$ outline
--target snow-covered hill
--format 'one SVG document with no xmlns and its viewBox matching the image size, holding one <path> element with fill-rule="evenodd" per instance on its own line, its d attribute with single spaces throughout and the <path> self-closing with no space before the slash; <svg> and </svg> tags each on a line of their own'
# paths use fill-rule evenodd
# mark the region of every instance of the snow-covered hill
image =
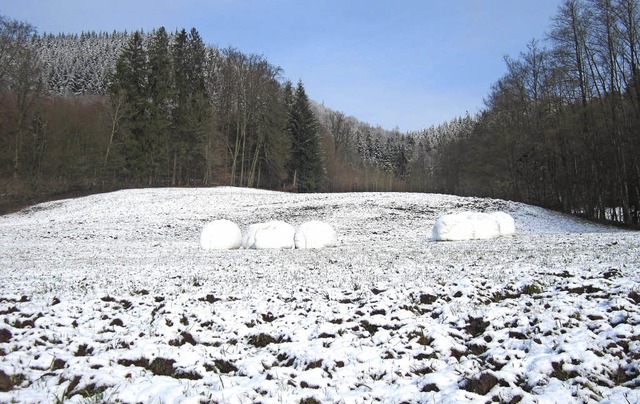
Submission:
<svg viewBox="0 0 640 404">
<path fill-rule="evenodd" d="M 582 222 L 571 217 L 512 202 L 438 195 L 384 193 L 303 195 L 221 187 L 210 189 L 158 189 L 130 190 L 41 204 L 0 219 L 0 402 L 228 402 L 489 402 L 637 402 L 640 398 L 640 284 L 640 234 Z M 215 219 L 229 219 L 244 228 L 253 223 L 281 219 L 295 226 L 314 218 L 332 224 L 339 236 L 339 247 L 320 250 L 260 250 L 207 251 L 200 248 L 199 237 L 204 224 Z M 430 241 L 431 229 L 439 215 L 466 210 L 507 212 L 516 219 L 516 235 L 490 240 L 443 242 Z"/>
</svg>

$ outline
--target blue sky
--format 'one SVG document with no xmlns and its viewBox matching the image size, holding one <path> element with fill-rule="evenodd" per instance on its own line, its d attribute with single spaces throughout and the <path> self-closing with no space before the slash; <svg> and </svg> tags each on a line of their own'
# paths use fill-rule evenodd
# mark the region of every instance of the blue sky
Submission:
<svg viewBox="0 0 640 404">
<path fill-rule="evenodd" d="M 0 14 L 30 23 L 43 33 L 152 29 L 163 25 L 169 30 L 196 27 L 207 44 L 223 47 L 232 46 L 244 52 L 264 55 L 269 62 L 283 68 L 285 77 L 295 82 L 301 78 L 311 99 L 366 122 L 390 129 L 417 130 L 448 121 L 467 112 L 474 113 L 480 110 L 492 84 L 505 73 L 503 55 L 517 56 L 532 38 L 543 39 L 562 0 L 255 0 L 5 0 L 0 7 Z"/>
</svg>

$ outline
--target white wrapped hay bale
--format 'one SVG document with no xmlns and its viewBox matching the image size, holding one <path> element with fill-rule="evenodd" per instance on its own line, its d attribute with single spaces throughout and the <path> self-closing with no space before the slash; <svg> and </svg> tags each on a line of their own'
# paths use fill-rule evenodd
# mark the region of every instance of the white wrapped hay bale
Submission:
<svg viewBox="0 0 640 404">
<path fill-rule="evenodd" d="M 213 250 L 236 249 L 241 246 L 242 238 L 241 230 L 237 224 L 225 219 L 221 219 L 209 223 L 205 225 L 201 233 L 200 242 L 201 247 L 206 250 Z"/>
<path fill-rule="evenodd" d="M 295 247 L 299 249 L 318 249 L 328 247 L 333 247 L 337 245 L 337 234 L 333 227 L 327 223 L 315 220 L 306 222 L 299 226 L 295 233 L 294 239 L 295 241 Z"/>
<path fill-rule="evenodd" d="M 486 213 L 476 212 L 461 212 L 457 213 L 444 215 L 438 218 L 432 230 L 432 239 L 439 241 L 455 241 L 481 239 L 490 239 L 505 235 L 509 235 L 515 233 L 515 222 L 511 216 L 503 212 Z"/>
<path fill-rule="evenodd" d="M 242 239 L 242 247 L 246 249 L 275 249 L 288 248 L 292 249 L 296 246 L 294 241 L 295 229 L 292 225 L 282 221 L 272 221 L 270 222 L 253 224 L 248 227 L 247 231 Z"/>
<path fill-rule="evenodd" d="M 251 248 L 255 248 L 255 236 L 258 230 L 266 225 L 268 223 L 256 223 L 248 226 L 248 227 L 242 238 L 242 248 L 247 249 Z"/>
<path fill-rule="evenodd" d="M 449 214 L 441 216 L 438 218 L 432 230 L 432 239 L 440 241 L 455 241 L 472 239 L 474 234 L 473 222 L 467 219 L 471 212 L 460 212 L 462 213 Z"/>
<path fill-rule="evenodd" d="M 491 214 L 497 222 L 500 230 L 500 235 L 504 236 L 507 235 L 511 235 L 515 233 L 515 221 L 512 216 L 504 212 L 493 212 Z"/>
<path fill-rule="evenodd" d="M 466 218 L 471 224 L 473 231 L 471 239 L 488 239 L 495 238 L 500 236 L 500 227 L 498 222 L 495 217 L 488 213 L 472 212 Z"/>
</svg>

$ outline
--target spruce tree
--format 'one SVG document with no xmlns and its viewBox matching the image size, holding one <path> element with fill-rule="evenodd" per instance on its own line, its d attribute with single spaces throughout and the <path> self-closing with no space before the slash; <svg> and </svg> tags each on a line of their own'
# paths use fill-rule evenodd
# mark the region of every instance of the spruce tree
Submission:
<svg viewBox="0 0 640 404">
<path fill-rule="evenodd" d="M 205 136 L 211 128 L 209 101 L 207 96 L 204 70 L 206 59 L 206 48 L 197 30 L 193 28 L 188 34 L 184 28 L 176 34 L 172 48 L 174 93 L 173 134 L 171 141 L 173 148 L 173 171 L 174 183 L 184 183 L 204 175 L 204 153 Z"/>
<path fill-rule="evenodd" d="M 289 114 L 291 110 L 292 110 L 295 98 L 295 95 L 293 87 L 291 81 L 287 80 L 284 85 L 282 90 L 283 94 L 283 102 L 287 110 Z"/>
<path fill-rule="evenodd" d="M 153 151 L 154 144 L 153 133 L 149 125 L 148 72 L 147 57 L 141 33 L 136 31 L 130 39 L 116 63 L 116 68 L 111 91 L 113 96 L 123 96 L 125 111 L 121 128 L 121 136 L 122 156 L 124 160 L 124 173 L 128 178 L 140 182 L 147 179 L 150 183 L 153 172 L 153 162 L 155 155 Z"/>
<path fill-rule="evenodd" d="M 188 135 L 187 125 L 189 88 L 186 73 L 188 69 L 187 54 L 187 34 L 185 28 L 175 34 L 171 48 L 173 81 L 174 87 L 173 99 L 174 109 L 172 119 L 172 126 L 170 142 L 171 146 L 172 162 L 172 185 L 178 185 L 181 181 L 181 173 L 184 160 L 187 153 Z"/>
<path fill-rule="evenodd" d="M 148 93 L 150 102 L 149 111 L 150 128 L 155 135 L 155 142 L 153 150 L 155 155 L 154 162 L 154 171 L 158 174 L 166 175 L 170 172 L 168 168 L 170 159 L 169 144 L 169 131 L 171 122 L 172 104 L 171 59 L 169 47 L 169 38 L 166 29 L 162 27 L 152 33 L 149 46 L 148 55 Z"/>
<path fill-rule="evenodd" d="M 189 33 L 188 38 L 188 59 L 190 68 L 188 72 L 190 93 L 189 124 L 189 128 L 191 133 L 188 151 L 188 156 L 189 178 L 196 178 L 203 181 L 206 174 L 205 162 L 206 138 L 211 131 L 211 113 L 208 95 L 206 89 L 205 73 L 206 57 L 206 47 L 200 35 L 196 29 L 192 28 Z"/>
<path fill-rule="evenodd" d="M 299 81 L 294 95 L 293 103 L 290 108 L 287 131 L 290 136 L 292 144 L 290 160 L 288 166 L 289 176 L 294 188 L 301 192 L 316 192 L 322 190 L 324 183 L 324 169 L 319 140 L 319 124 L 311 109 L 308 97 L 301 81 Z"/>
</svg>

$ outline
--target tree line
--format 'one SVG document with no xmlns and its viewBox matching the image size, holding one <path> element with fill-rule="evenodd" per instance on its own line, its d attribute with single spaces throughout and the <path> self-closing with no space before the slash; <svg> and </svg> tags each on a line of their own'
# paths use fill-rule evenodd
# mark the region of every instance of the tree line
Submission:
<svg viewBox="0 0 640 404">
<path fill-rule="evenodd" d="M 39 36 L 30 24 L 0 17 L 0 178 L 4 191 L 2 199 L 8 201 L 66 193 L 71 191 L 90 192 L 136 186 L 228 185 L 293 190 L 308 192 L 325 190 L 326 172 L 319 125 L 301 80 L 296 86 L 282 78 L 282 71 L 261 56 L 245 54 L 232 48 L 220 49 L 205 45 L 196 28 L 168 33 L 163 27 L 148 33 L 138 31 L 126 35 L 126 41 L 118 34 L 83 34 L 79 36 Z M 60 43 L 75 44 L 79 54 L 89 41 L 92 54 L 107 54 L 101 65 L 99 57 L 81 58 L 59 49 Z M 101 52 L 99 42 L 107 43 L 107 51 Z M 116 49 L 117 56 L 108 61 Z"/>
<path fill-rule="evenodd" d="M 283 78 L 283 71 L 258 55 L 247 55 L 233 48 L 221 49 L 205 44 L 196 29 L 167 32 L 163 27 L 152 31 L 39 35 L 31 25 L 0 16 L 0 63 L 3 69 L 0 84 L 0 181 L 4 190 L 0 205 L 8 206 L 71 193 L 85 193 L 140 186 L 195 186 L 228 185 L 304 191 L 406 190 L 404 184 L 383 161 L 383 138 L 390 132 L 347 118 L 358 127 L 357 142 L 331 137 L 335 130 L 325 117 L 329 114 L 345 119 L 344 114 L 332 111 L 310 101 L 301 81 L 295 85 Z"/>
<path fill-rule="evenodd" d="M 486 109 L 474 117 L 468 116 L 426 131 L 419 138 L 422 149 L 418 154 L 420 174 L 432 182 L 424 185 L 431 190 L 466 195 L 482 195 L 516 200 L 584 216 L 591 219 L 604 220 L 635 226 L 640 225 L 640 55 L 640 3 L 636 0 L 564 0 L 552 20 L 547 37 L 543 40 L 533 39 L 519 57 L 505 57 L 507 73 L 494 84 L 486 99 Z"/>
<path fill-rule="evenodd" d="M 311 110 L 309 100 L 301 80 L 295 88 L 289 81 L 281 81 L 281 69 L 272 65 L 261 56 L 244 54 L 231 48 L 221 50 L 206 46 L 195 27 L 188 32 L 183 29 L 170 36 L 163 27 L 144 38 L 140 32 L 134 32 L 117 60 L 108 95 L 112 132 L 105 156 L 105 167 L 117 180 L 132 184 L 181 186 L 223 184 L 237 186 L 275 188 L 287 186 L 301 192 L 321 191 L 323 187 L 324 174 L 317 122 Z"/>
<path fill-rule="evenodd" d="M 352 165 L 378 170 L 391 176 L 389 183 L 402 190 L 494 197 L 525 202 L 594 219 L 632 226 L 640 226 L 640 2 L 636 0 L 564 0 L 550 24 L 546 38 L 531 40 L 517 57 L 505 56 L 506 74 L 495 83 L 485 100 L 485 108 L 475 116 L 467 115 L 415 133 L 388 131 L 372 137 L 370 127 L 340 113 L 328 112 L 325 118 L 336 152 Z"/>
</svg>

